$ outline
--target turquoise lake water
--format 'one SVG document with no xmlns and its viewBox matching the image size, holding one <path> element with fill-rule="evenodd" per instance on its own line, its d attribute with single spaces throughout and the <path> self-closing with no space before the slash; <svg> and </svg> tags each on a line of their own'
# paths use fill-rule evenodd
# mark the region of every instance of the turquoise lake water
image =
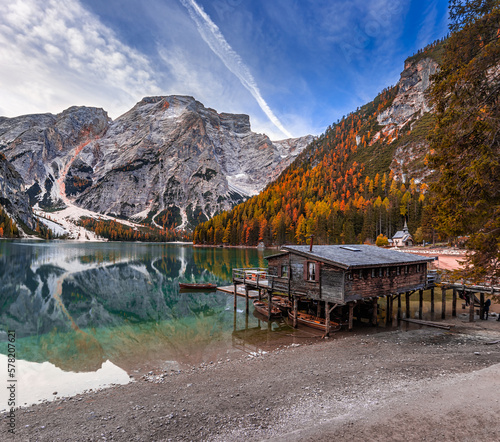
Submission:
<svg viewBox="0 0 500 442">
<path fill-rule="evenodd" d="M 273 252 L 253 249 L 195 248 L 190 245 L 167 244 L 0 241 L 0 356 L 7 358 L 7 330 L 15 330 L 18 373 L 21 383 L 19 405 L 42 399 L 71 394 L 82 390 L 107 384 L 128 382 L 129 376 L 154 367 L 168 371 L 232 356 L 243 351 L 257 351 L 261 343 L 269 342 L 269 333 L 286 328 L 286 324 L 267 324 L 252 314 L 245 315 L 243 299 L 239 299 L 236 315 L 233 309 L 233 296 L 220 292 L 184 292 L 179 290 L 179 282 L 212 282 L 221 285 L 231 284 L 231 270 L 235 267 L 265 267 L 264 256 Z M 245 340 L 242 331 L 252 329 L 251 338 Z M 68 391 L 62 387 L 62 378 L 67 379 Z M 87 381 L 89 373 L 95 384 Z"/>
</svg>

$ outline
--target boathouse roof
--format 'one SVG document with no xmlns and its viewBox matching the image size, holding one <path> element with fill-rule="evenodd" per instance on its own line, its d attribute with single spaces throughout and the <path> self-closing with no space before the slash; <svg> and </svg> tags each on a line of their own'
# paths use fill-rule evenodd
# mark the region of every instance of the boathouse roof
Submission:
<svg viewBox="0 0 500 442">
<path fill-rule="evenodd" d="M 381 248 L 376 246 L 364 245 L 314 245 L 311 253 L 309 244 L 306 246 L 286 246 L 282 247 L 283 251 L 297 254 L 314 260 L 328 263 L 346 269 L 379 266 L 401 265 L 425 263 L 434 259 L 432 258 Z M 265 258 L 268 259 L 282 255 L 278 254 Z"/>
</svg>

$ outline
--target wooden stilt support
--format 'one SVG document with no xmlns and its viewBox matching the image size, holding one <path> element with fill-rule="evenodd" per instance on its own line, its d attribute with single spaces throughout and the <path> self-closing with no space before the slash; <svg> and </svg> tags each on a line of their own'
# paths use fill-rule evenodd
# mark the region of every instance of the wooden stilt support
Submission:
<svg viewBox="0 0 500 442">
<path fill-rule="evenodd" d="M 389 325 L 390 323 L 390 313 L 391 315 L 390 308 L 390 296 L 387 296 L 386 299 L 386 325 Z"/>
<path fill-rule="evenodd" d="M 484 310 L 485 298 L 485 294 L 481 292 L 480 295 L 480 319 L 483 320 L 484 320 Z"/>
<path fill-rule="evenodd" d="M 298 301 L 296 296 L 294 296 L 293 305 L 294 312 L 293 327 L 296 328 L 297 328 L 297 324 L 298 306 Z"/>
<path fill-rule="evenodd" d="M 245 309 L 247 316 L 249 312 L 249 293 L 248 286 L 245 285 L 245 301 L 246 305 Z"/>
<path fill-rule="evenodd" d="M 337 306 L 339 304 L 333 304 L 331 308 L 329 307 L 329 303 L 327 302 L 325 302 L 325 314 L 327 318 L 327 331 L 328 335 L 326 336 L 329 336 L 329 332 L 331 331 L 331 323 L 330 316 L 333 311 Z"/>
<path fill-rule="evenodd" d="M 389 323 L 392 324 L 393 320 L 393 308 L 394 296 L 391 294 L 389 297 Z"/>
<path fill-rule="evenodd" d="M 435 300 L 434 291 L 434 287 L 433 287 L 430 289 L 431 291 L 430 295 L 431 299 L 431 315 L 433 318 L 435 311 Z"/>
<path fill-rule="evenodd" d="M 325 311 L 326 329 L 325 336 L 329 336 L 330 334 L 330 325 L 331 327 L 330 320 L 330 304 L 331 303 L 327 302 L 325 304 Z"/>
<path fill-rule="evenodd" d="M 471 292 L 470 291 L 469 297 L 470 301 L 469 308 L 469 322 L 475 322 L 474 319 L 474 309 L 475 293 Z"/>
<path fill-rule="evenodd" d="M 457 310 L 456 312 L 457 302 L 457 289 L 455 288 L 453 288 L 452 307 L 452 316 L 455 317 L 457 316 Z"/>
<path fill-rule="evenodd" d="M 260 287 L 258 290 L 258 298 L 260 302 L 262 299 L 262 295 Z"/>
<path fill-rule="evenodd" d="M 406 292 L 406 318 L 410 318 L 410 292 Z"/>
<path fill-rule="evenodd" d="M 350 332 L 353 328 L 353 324 L 354 308 L 354 304 L 355 303 L 351 302 L 348 304 L 349 308 L 349 316 L 348 329 Z"/>
<path fill-rule="evenodd" d="M 237 309 L 237 284 L 234 284 L 234 311 L 238 310 Z"/>
<path fill-rule="evenodd" d="M 423 317 L 423 291 L 421 288 L 419 291 L 419 314 L 418 312 L 419 319 L 422 319 Z"/>
<path fill-rule="evenodd" d="M 399 325 L 402 318 L 402 308 L 401 293 L 399 293 L 398 296 L 398 311 L 397 315 L 398 325 Z"/>
<path fill-rule="evenodd" d="M 269 323 L 270 323 L 272 308 L 272 292 L 270 291 L 268 291 L 268 317 Z"/>
<path fill-rule="evenodd" d="M 442 294 L 442 306 L 441 319 L 445 319 L 446 315 L 446 288 L 444 287 L 441 288 Z"/>
<path fill-rule="evenodd" d="M 372 321 L 372 325 L 377 326 L 378 322 L 378 298 L 374 298 L 373 301 L 373 310 Z"/>
</svg>

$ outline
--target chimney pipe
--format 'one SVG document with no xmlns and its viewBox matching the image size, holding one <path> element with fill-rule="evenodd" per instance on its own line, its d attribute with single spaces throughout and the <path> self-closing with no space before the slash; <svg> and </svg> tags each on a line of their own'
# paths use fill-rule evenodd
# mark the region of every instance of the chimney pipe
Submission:
<svg viewBox="0 0 500 442">
<path fill-rule="evenodd" d="M 312 252 L 313 248 L 313 241 L 314 235 L 311 235 L 310 238 L 310 247 L 309 251 Z"/>
</svg>

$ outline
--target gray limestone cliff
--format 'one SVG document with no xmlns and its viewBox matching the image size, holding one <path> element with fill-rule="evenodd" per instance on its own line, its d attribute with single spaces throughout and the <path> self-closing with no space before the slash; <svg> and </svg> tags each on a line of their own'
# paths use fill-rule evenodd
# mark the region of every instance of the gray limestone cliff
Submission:
<svg viewBox="0 0 500 442">
<path fill-rule="evenodd" d="M 433 57 L 424 57 L 414 61 L 410 59 L 405 62 L 405 66 L 398 83 L 398 93 L 390 106 L 378 115 L 377 120 L 382 129 L 374 135 L 374 140 L 392 137 L 394 141 L 386 141 L 395 144 L 395 148 L 390 168 L 398 178 L 404 181 L 409 177 L 415 178 L 417 182 L 423 181 L 430 171 L 425 164 L 424 159 L 428 152 L 429 147 L 427 136 L 433 124 L 432 110 L 426 93 L 431 85 L 431 77 L 439 70 L 439 65 Z M 395 132 L 399 136 L 394 138 Z"/>
<path fill-rule="evenodd" d="M 7 160 L 4 155 L 0 153 L 0 206 L 4 208 L 9 215 L 18 223 L 21 221 L 21 229 L 23 224 L 33 230 L 34 225 L 31 208 L 29 204 L 29 200 L 25 192 L 25 187 L 24 182 L 21 176 Z"/>
<path fill-rule="evenodd" d="M 248 115 L 219 114 L 214 109 L 206 108 L 192 97 L 178 96 L 163 97 L 146 97 L 132 109 L 112 123 L 104 137 L 86 147 L 81 158 L 94 169 L 94 185 L 85 190 L 76 200 L 77 204 L 94 211 L 109 213 L 128 218 L 148 219 L 159 225 L 181 225 L 191 227 L 221 211 L 229 209 L 249 196 L 256 194 L 278 173 L 292 161 L 294 150 L 301 150 L 310 142 L 307 137 L 298 141 L 295 149 L 277 148 L 266 135 L 252 133 Z M 91 152 L 96 150 L 105 153 L 98 158 Z"/>
<path fill-rule="evenodd" d="M 402 127 L 412 118 L 422 116 L 431 110 L 425 94 L 431 83 L 430 77 L 435 74 L 439 67 L 438 63 L 432 58 L 424 58 L 416 62 L 406 62 L 405 67 L 398 82 L 399 90 L 397 96 L 390 107 L 380 114 L 377 119 L 380 125 L 385 126 L 392 124 Z"/>
<path fill-rule="evenodd" d="M 41 207 L 52 207 L 63 204 L 57 183 L 62 173 L 66 173 L 65 167 L 75 159 L 78 151 L 91 140 L 102 135 L 107 130 L 109 119 L 105 111 L 101 109 L 82 107 L 72 107 L 57 115 L 47 114 L 28 115 L 12 118 L 0 117 L 0 150 L 21 175 L 26 184 L 32 205 L 39 203 Z"/>
<path fill-rule="evenodd" d="M 25 180 L 32 204 L 44 207 L 63 207 L 70 203 L 95 212 L 141 221 L 146 220 L 157 225 L 191 227 L 259 192 L 286 167 L 313 140 L 311 136 L 273 143 L 266 135 L 251 132 L 249 116 L 220 113 L 187 96 L 144 97 L 129 111 L 112 122 L 101 108 L 73 107 L 59 114 L 28 115 L 15 118 L 0 118 L 0 152 L 4 153 Z"/>
</svg>

